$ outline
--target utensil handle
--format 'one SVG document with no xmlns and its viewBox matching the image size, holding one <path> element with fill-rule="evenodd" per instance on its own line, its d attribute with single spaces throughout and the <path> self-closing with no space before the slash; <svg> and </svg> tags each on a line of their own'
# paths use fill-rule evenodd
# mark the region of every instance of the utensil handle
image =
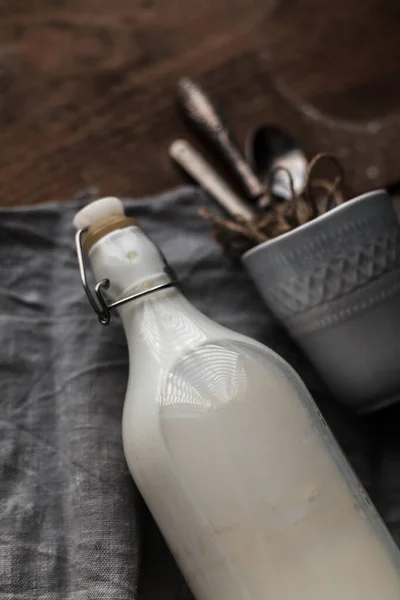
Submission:
<svg viewBox="0 0 400 600">
<path fill-rule="evenodd" d="M 232 135 L 210 98 L 197 83 L 188 78 L 182 78 L 178 85 L 178 100 L 186 116 L 207 140 L 212 143 L 236 176 L 248 196 L 253 199 L 257 199 L 264 194 L 263 186 L 246 161 L 234 140 Z"/>
<path fill-rule="evenodd" d="M 233 216 L 239 215 L 246 219 L 251 220 L 255 215 L 254 211 L 242 201 L 205 159 L 192 147 L 190 143 L 184 140 L 178 139 L 172 143 L 169 149 L 170 156 L 195 180 L 208 192 L 212 195 L 227 212 Z"/>
</svg>

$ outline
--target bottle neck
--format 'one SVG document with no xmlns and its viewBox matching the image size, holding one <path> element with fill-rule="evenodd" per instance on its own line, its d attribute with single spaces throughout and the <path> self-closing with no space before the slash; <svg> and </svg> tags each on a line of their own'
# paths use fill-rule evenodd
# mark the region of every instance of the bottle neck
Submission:
<svg viewBox="0 0 400 600">
<path fill-rule="evenodd" d="M 232 334 L 206 317 L 185 298 L 175 286 L 157 291 L 134 301 L 122 305 L 118 310 L 122 319 L 131 356 L 140 356 L 148 362 L 171 359 L 176 355 L 196 347 L 207 340 L 213 339 L 217 336 L 233 337 Z M 90 260 L 97 283 L 107 278 L 110 282 L 108 293 L 113 302 L 131 295 L 171 281 L 171 277 L 166 270 L 166 263 L 159 250 L 137 226 L 129 226 L 111 232 L 96 242 L 89 251 Z"/>
<path fill-rule="evenodd" d="M 135 225 L 112 231 L 96 242 L 89 251 L 89 258 L 97 283 L 107 278 L 110 282 L 108 293 L 113 301 L 118 300 L 131 294 L 148 289 L 158 284 L 170 281 L 171 277 L 166 271 L 166 264 L 161 254 L 153 242 Z"/>
</svg>

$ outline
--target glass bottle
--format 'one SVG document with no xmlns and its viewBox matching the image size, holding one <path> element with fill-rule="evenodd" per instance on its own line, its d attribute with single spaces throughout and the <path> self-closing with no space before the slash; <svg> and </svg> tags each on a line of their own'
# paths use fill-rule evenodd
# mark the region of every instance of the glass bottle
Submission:
<svg viewBox="0 0 400 600">
<path fill-rule="evenodd" d="M 130 369 L 123 418 L 123 445 L 129 469 L 197 600 L 400 600 L 400 552 L 348 464 L 302 381 L 287 363 L 264 345 L 213 322 L 188 302 L 176 287 L 158 287 L 172 284 L 160 252 L 135 223 L 124 215 L 122 202 L 114 198 L 104 198 L 85 207 L 74 220 L 77 229 L 88 228 L 81 237 L 97 281 L 110 280 L 109 295 L 115 302 L 137 293 L 154 291 L 118 307 L 129 347 Z"/>
</svg>

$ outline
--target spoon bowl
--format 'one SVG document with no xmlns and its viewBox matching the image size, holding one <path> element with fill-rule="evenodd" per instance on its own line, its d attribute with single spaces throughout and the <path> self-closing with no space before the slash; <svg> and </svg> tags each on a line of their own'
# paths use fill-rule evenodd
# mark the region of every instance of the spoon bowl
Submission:
<svg viewBox="0 0 400 600">
<path fill-rule="evenodd" d="M 299 194 L 303 191 L 306 183 L 308 162 L 304 153 L 290 135 L 279 127 L 271 125 L 263 125 L 255 128 L 247 137 L 245 152 L 247 161 L 261 182 L 268 185 L 272 174 L 274 174 L 271 186 L 271 191 L 273 195 L 282 200 L 292 200 L 292 186 L 287 171 L 291 174 L 294 191 Z"/>
</svg>

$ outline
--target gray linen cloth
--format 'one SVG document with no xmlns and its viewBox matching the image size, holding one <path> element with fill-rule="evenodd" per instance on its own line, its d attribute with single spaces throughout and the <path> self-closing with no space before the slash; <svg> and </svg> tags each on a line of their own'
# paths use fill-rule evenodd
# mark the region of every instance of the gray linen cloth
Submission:
<svg viewBox="0 0 400 600">
<path fill-rule="evenodd" d="M 121 442 L 121 418 L 127 375 L 127 350 L 122 327 L 116 315 L 108 327 L 100 326 L 85 296 L 78 275 L 72 218 L 84 201 L 64 205 L 51 204 L 35 208 L 0 210 L 0 341 L 0 600 L 78 600 L 97 599 L 182 600 L 191 596 L 127 471 Z M 139 217 L 141 226 L 160 247 L 182 280 L 182 290 L 197 307 L 218 322 L 265 342 L 286 358 L 301 374 L 398 542 L 400 537 L 400 442 L 398 437 L 399 407 L 369 418 L 357 419 L 333 402 L 294 344 L 268 313 L 242 267 L 230 262 L 210 236 L 209 226 L 196 215 L 200 206 L 215 208 L 212 200 L 194 188 L 184 188 L 173 193 L 142 202 L 126 201 L 127 213 Z"/>
</svg>

